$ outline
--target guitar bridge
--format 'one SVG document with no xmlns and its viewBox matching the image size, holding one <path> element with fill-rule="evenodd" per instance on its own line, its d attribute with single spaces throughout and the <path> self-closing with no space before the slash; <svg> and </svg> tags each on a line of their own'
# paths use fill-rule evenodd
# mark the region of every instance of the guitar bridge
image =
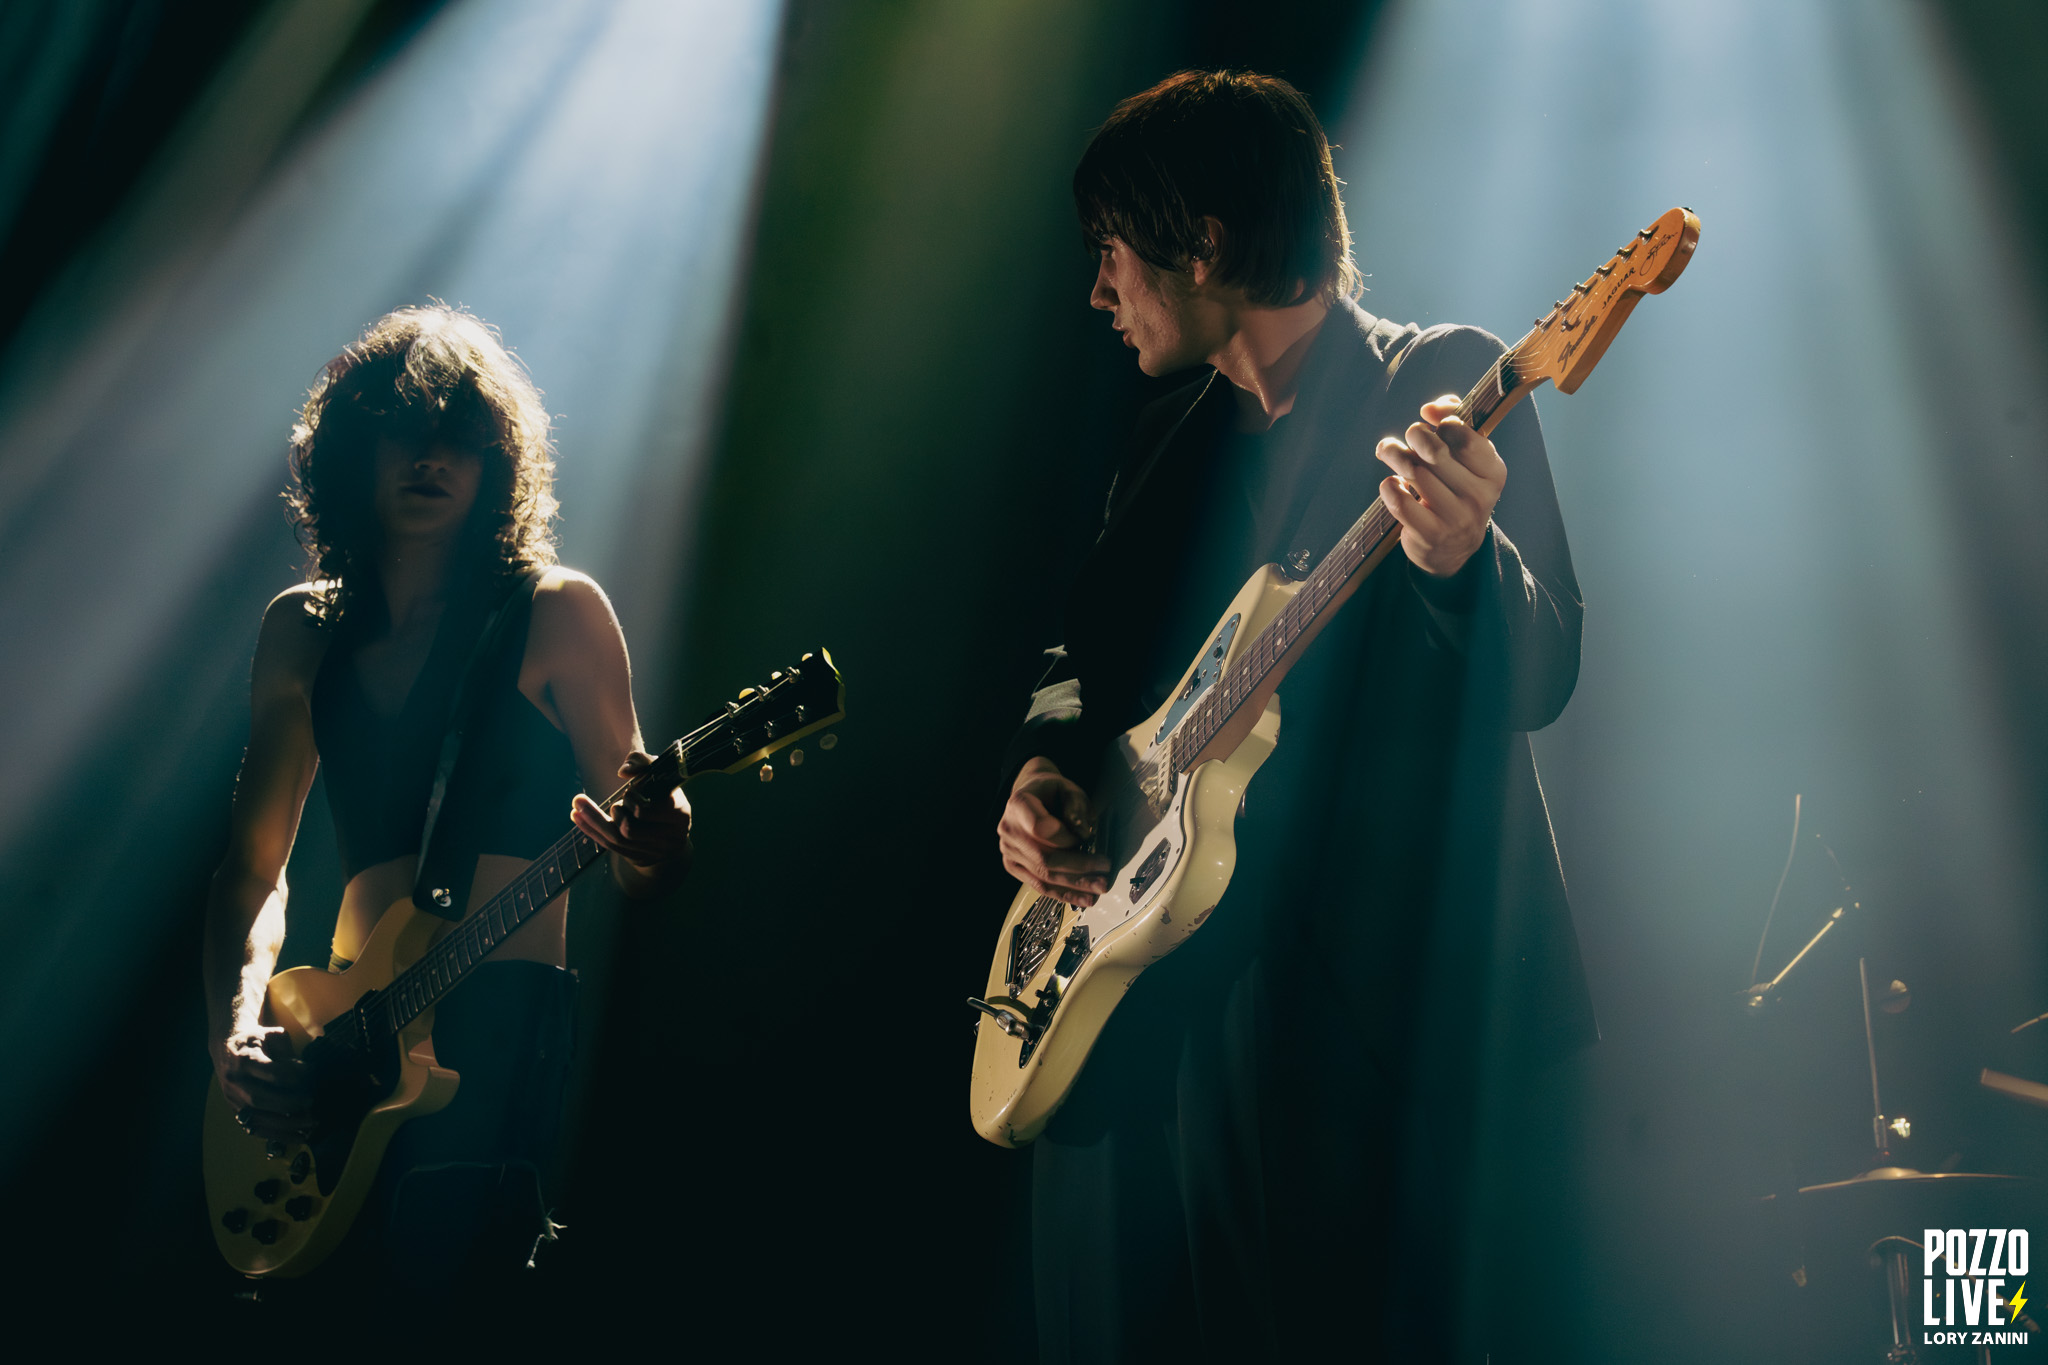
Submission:
<svg viewBox="0 0 2048 1365">
<path fill-rule="evenodd" d="M 1051 951 L 1063 922 L 1066 906 L 1052 897 L 1041 897 L 1013 929 L 1007 978 L 1011 994 L 1019 995 Z"/>
<path fill-rule="evenodd" d="M 1072 977 L 1085 959 L 1091 944 L 1091 937 L 1086 924 L 1076 924 L 1065 939 L 1060 957 L 1047 984 L 1036 992 L 1037 1003 L 1030 1011 L 1029 1017 L 1016 1027 L 1000 1024 L 1005 1032 L 1021 1040 L 1018 1064 L 1021 1068 L 1028 1064 L 1059 1006 Z"/>
</svg>

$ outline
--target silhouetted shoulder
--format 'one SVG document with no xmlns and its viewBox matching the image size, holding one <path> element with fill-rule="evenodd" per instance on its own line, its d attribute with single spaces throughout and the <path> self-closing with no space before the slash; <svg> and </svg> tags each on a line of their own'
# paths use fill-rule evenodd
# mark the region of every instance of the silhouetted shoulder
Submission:
<svg viewBox="0 0 2048 1365">
<path fill-rule="evenodd" d="M 281 689 L 309 694 L 333 633 L 314 615 L 314 605 L 328 585 L 324 583 L 298 583 L 275 596 L 265 610 L 252 671 L 252 687 L 259 696 Z"/>
</svg>

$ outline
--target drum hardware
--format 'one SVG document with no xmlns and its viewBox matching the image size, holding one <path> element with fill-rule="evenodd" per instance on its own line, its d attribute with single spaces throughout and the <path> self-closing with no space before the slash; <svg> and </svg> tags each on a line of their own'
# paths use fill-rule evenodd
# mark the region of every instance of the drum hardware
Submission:
<svg viewBox="0 0 2048 1365">
<path fill-rule="evenodd" d="M 1894 1140 L 1910 1140 L 1912 1124 L 1904 1115 L 1887 1117 L 1882 1099 L 1867 958 L 1858 958 L 1859 979 L 1872 1103 L 1870 1129 L 1876 1166 L 1849 1179 L 1798 1188 L 1795 1203 L 1803 1224 L 1852 1235 L 1884 1277 L 1888 1344 L 1882 1358 L 1887 1365 L 1920 1365 L 1922 1356 L 1914 1341 L 1920 1332 L 1913 1257 L 1925 1249 L 1913 1234 L 1924 1228 L 1981 1225 L 1997 1220 L 1996 1210 L 2010 1209 L 2021 1196 L 2035 1191 L 2038 1183 L 2025 1177 L 1963 1172 L 1924 1172 L 1894 1163 Z M 1986 1069 L 1981 1084 L 2027 1103 L 2048 1107 L 2048 1086 Z M 1879 1009 L 1900 1014 L 1911 1004 L 1911 989 L 1895 979 L 1879 999 Z M 1788 971 L 1838 922 L 1839 911 L 1788 965 Z M 1782 974 L 1748 994 L 1749 1001 L 1771 998 Z M 2033 1333 L 2041 1329 L 2024 1313 L 2012 1325 Z M 1989 1345 L 1976 1347 L 1978 1361 L 1990 1360 Z"/>
<path fill-rule="evenodd" d="M 1980 1072 L 1980 1085 L 1986 1088 L 2031 1105 L 2048 1108 L 2048 1085 L 1986 1068 Z"/>
</svg>

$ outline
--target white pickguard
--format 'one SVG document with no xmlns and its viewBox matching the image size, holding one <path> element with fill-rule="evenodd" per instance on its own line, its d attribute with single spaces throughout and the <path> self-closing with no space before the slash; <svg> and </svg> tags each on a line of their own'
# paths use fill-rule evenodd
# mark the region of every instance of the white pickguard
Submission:
<svg viewBox="0 0 2048 1365">
<path fill-rule="evenodd" d="M 1179 783 L 1163 817 L 1138 843 L 1135 855 L 1113 875 L 1109 889 L 1076 918 L 1076 925 L 1087 928 L 1091 944 L 1098 945 L 1151 904 L 1168 889 L 1186 848 L 1187 832 L 1183 808 L 1190 785 L 1184 781 Z M 1133 895 L 1133 888 L 1149 861 L 1156 859 L 1140 891 Z"/>
</svg>

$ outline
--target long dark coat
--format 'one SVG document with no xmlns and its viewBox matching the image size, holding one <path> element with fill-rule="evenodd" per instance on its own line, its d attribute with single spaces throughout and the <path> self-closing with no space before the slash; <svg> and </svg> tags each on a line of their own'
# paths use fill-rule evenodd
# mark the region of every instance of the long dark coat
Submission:
<svg viewBox="0 0 2048 1365">
<path fill-rule="evenodd" d="M 1564 887 L 1526 735 L 1559 715 L 1577 680 L 1582 609 L 1535 411 L 1526 401 L 1492 434 L 1510 472 L 1484 546 L 1448 584 L 1428 579 L 1393 553 L 1284 681 L 1279 746 L 1249 787 L 1231 890 L 1200 934 L 1137 980 L 1034 1155 L 1034 1272 L 1042 1360 L 1307 1360 L 1335 1346 L 1348 1358 L 1451 1359 L 1472 1350 L 1469 1166 L 1492 1080 L 1592 1040 L 1593 1021 Z M 1010 770 L 1039 753 L 1088 786 L 1108 739 L 1161 704 L 1238 585 L 1261 563 L 1315 561 L 1370 504 L 1387 469 L 1371 456 L 1377 439 L 1403 432 L 1425 400 L 1469 389 L 1503 348 L 1475 328 L 1395 326 L 1341 302 L 1311 344 L 1294 410 L 1250 451 L 1232 434 L 1233 396 L 1220 376 L 1194 382 L 1148 409 L 1067 605 L 1066 638 L 1009 754 Z"/>
</svg>

